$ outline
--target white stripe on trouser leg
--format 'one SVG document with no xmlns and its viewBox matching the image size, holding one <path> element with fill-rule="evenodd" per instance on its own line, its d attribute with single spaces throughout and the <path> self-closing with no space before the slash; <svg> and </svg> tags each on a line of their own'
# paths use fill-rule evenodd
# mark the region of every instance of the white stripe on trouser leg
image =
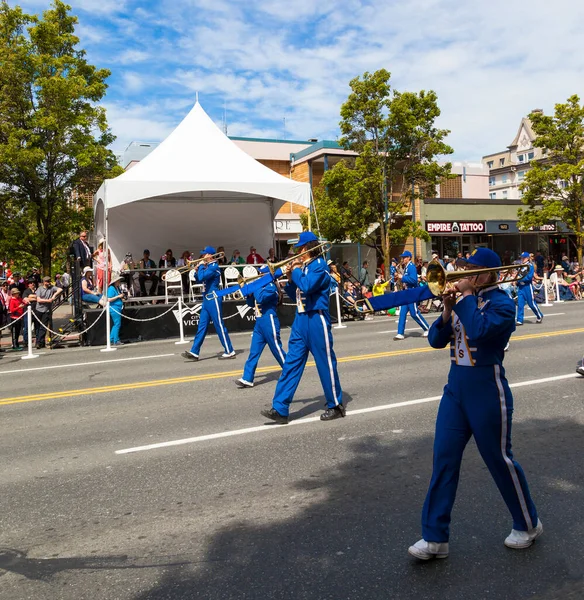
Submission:
<svg viewBox="0 0 584 600">
<path fill-rule="evenodd" d="M 326 350 L 332 389 L 335 405 L 338 405 L 337 394 L 335 383 L 333 366 L 332 361 L 331 351 L 326 321 L 323 316 L 322 311 L 318 311 L 320 316 L 323 328 L 323 333 L 325 341 Z"/>
<path fill-rule="evenodd" d="M 223 343 L 226 353 L 230 352 L 229 346 L 228 346 L 225 334 L 219 307 L 217 297 L 215 297 L 214 300 L 216 307 L 217 314 L 217 318 L 216 329 L 221 329 L 221 334 L 223 338 Z"/>
<path fill-rule="evenodd" d="M 532 302 L 533 307 L 535 308 L 536 316 L 541 319 L 543 316 L 540 309 L 535 300 L 534 294 L 533 291 L 533 287 L 534 286 L 530 285 L 530 290 Z"/>
<path fill-rule="evenodd" d="M 272 326 L 272 330 L 274 342 L 279 354 L 281 360 L 282 360 L 283 363 L 285 360 L 283 353 L 277 338 L 277 331 L 275 325 L 274 317 L 273 314 L 270 314 L 270 321 Z"/>
<path fill-rule="evenodd" d="M 414 306 L 415 316 L 419 321 L 422 321 L 422 318 L 421 320 L 420 315 L 418 311 L 418 307 L 416 303 L 414 303 L 413 306 Z M 422 322 L 421 325 L 422 329 L 426 332 L 426 328 Z M 418 324 L 420 324 L 419 322 Z"/>
<path fill-rule="evenodd" d="M 535 527 L 528 512 L 526 500 L 513 462 L 506 453 L 507 431 L 507 411 L 505 394 L 500 375 L 500 369 L 499 365 L 494 365 L 494 372 L 499 395 L 501 414 L 501 453 L 510 473 L 520 504 L 523 515 L 528 529 Z M 531 522 L 531 527 L 528 526 Z"/>
</svg>

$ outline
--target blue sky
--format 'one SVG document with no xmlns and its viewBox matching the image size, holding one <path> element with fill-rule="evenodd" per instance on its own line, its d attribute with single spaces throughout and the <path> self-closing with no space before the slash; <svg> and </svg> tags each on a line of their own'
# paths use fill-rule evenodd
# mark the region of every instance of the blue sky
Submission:
<svg viewBox="0 0 584 600">
<path fill-rule="evenodd" d="M 551 113 L 554 105 L 576 92 L 584 99 L 584 53 L 580 50 L 584 20 L 584 3 L 567 0 L 461 0 L 288 0 L 73 0 L 69 2 L 79 19 L 78 34 L 91 62 L 112 71 L 105 103 L 111 128 L 118 139 L 112 148 L 119 153 L 132 141 L 161 141 L 180 121 L 194 102 L 197 90 L 202 107 L 220 125 L 225 110 L 229 135 L 286 139 L 337 139 L 340 106 L 347 96 L 349 79 L 384 67 L 392 73 L 392 85 L 399 91 L 436 90 L 442 112 L 439 125 L 452 131 L 448 141 L 455 148 L 455 159 L 479 160 L 482 155 L 502 150 L 513 140 L 521 118 L 536 107 Z M 21 5 L 32 13 L 47 9 L 49 0 L 22 0 Z"/>
</svg>

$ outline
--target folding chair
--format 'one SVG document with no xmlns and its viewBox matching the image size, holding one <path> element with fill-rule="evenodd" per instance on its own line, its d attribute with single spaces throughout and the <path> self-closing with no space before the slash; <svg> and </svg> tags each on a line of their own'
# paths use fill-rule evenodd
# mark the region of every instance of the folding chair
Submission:
<svg viewBox="0 0 584 600">
<path fill-rule="evenodd" d="M 243 277 L 246 278 L 254 277 L 258 275 L 258 271 L 255 266 L 250 265 L 246 265 L 243 269 Z"/>
<path fill-rule="evenodd" d="M 165 273 L 164 277 L 165 293 L 165 303 L 168 304 L 169 302 L 169 291 L 177 290 L 179 294 L 171 294 L 174 296 L 183 296 L 182 281 L 182 277 L 180 271 L 175 269 L 171 269 Z"/>
<path fill-rule="evenodd" d="M 239 271 L 236 267 L 232 266 L 227 266 L 224 271 L 224 279 L 225 283 L 224 286 L 225 288 L 232 287 L 239 287 L 238 283 L 238 279 L 240 275 Z"/>
<path fill-rule="evenodd" d="M 188 274 L 189 284 L 189 301 L 194 302 L 197 297 L 202 297 L 204 289 L 204 285 L 196 281 L 196 269 L 191 269 Z"/>
</svg>

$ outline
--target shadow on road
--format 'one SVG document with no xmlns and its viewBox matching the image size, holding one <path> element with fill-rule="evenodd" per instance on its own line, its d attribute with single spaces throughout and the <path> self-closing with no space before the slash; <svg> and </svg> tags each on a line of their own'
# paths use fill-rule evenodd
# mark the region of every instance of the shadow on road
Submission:
<svg viewBox="0 0 584 600">
<path fill-rule="evenodd" d="M 581 458 L 584 445 L 584 427 L 572 420 L 533 420 L 516 425 L 515 444 L 518 459 L 526 471 L 545 529 L 543 537 L 528 550 L 515 551 L 504 548 L 503 540 L 511 528 L 510 517 L 472 441 L 466 452 L 457 502 L 454 508 L 450 556 L 447 560 L 419 563 L 407 555 L 407 547 L 420 537 L 419 516 L 431 470 L 431 438 L 404 439 L 394 432 L 351 440 L 352 459 L 293 484 L 299 499 L 291 499 L 288 495 L 261 520 L 266 524 L 239 522 L 218 530 L 206 548 L 204 565 L 167 569 L 156 587 L 135 596 L 135 600 L 255 598 L 300 599 L 437 599 L 553 599 L 582 597 L 582 555 L 584 490 Z M 277 457 L 278 466 L 294 457 Z"/>
</svg>

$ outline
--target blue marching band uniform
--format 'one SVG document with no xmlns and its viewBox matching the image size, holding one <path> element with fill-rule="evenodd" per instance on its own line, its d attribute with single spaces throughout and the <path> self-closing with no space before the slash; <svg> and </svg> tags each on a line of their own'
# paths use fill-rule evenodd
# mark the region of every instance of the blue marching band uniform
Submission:
<svg viewBox="0 0 584 600">
<path fill-rule="evenodd" d="M 517 281 L 517 302 L 516 325 L 522 325 L 524 320 L 524 314 L 525 304 L 528 305 L 536 317 L 537 323 L 541 323 L 543 319 L 543 315 L 534 299 L 533 286 L 534 268 L 533 264 L 529 263 L 529 270 L 525 275 L 525 276 Z M 528 252 L 521 253 L 521 257 L 524 261 L 530 257 Z"/>
<path fill-rule="evenodd" d="M 394 338 L 394 340 L 402 340 L 404 337 L 407 315 L 408 312 L 416 322 L 422 329 L 426 337 L 429 329 L 428 323 L 418 310 L 417 303 L 410 303 L 401 307 L 400 312 L 397 335 Z M 406 265 L 401 279 L 404 289 L 410 289 L 419 287 L 417 270 L 415 266 L 411 261 L 412 255 L 409 251 L 405 251 L 400 257 L 409 259 Z"/>
<path fill-rule="evenodd" d="M 204 284 L 204 291 L 202 307 L 200 313 L 197 331 L 190 351 L 182 353 L 182 357 L 192 360 L 198 360 L 201 347 L 205 338 L 209 324 L 213 323 L 224 351 L 220 358 L 225 359 L 235 358 L 236 354 L 231 343 L 227 330 L 224 325 L 222 317 L 222 297 L 217 296 L 221 277 L 219 264 L 215 261 L 199 265 L 196 275 L 197 281 Z M 215 248 L 208 246 L 201 253 L 205 255 L 215 255 Z"/>
<path fill-rule="evenodd" d="M 451 319 L 444 323 L 442 315 L 433 323 L 428 336 L 430 345 L 435 348 L 443 348 L 450 344 L 451 368 L 439 407 L 435 431 L 433 471 L 422 514 L 422 528 L 423 538 L 411 547 L 408 552 L 420 559 L 447 558 L 451 513 L 454 504 L 463 452 L 471 436 L 474 436 L 478 449 L 498 488 L 512 516 L 514 528 L 504 544 L 512 548 L 527 548 L 543 530 L 521 466 L 514 460 L 511 445 L 511 434 L 513 399 L 503 368 L 504 349 L 515 328 L 515 304 L 495 283 L 473 295 L 465 295 L 453 306 Z M 482 248 L 473 253 L 467 262 L 477 267 L 499 267 L 501 263 L 498 256 L 490 250 Z"/>
<path fill-rule="evenodd" d="M 246 300 L 247 305 L 254 308 L 256 318 L 252 338 L 249 355 L 244 367 L 243 376 L 235 382 L 239 388 L 252 387 L 257 366 L 261 355 L 266 345 L 268 346 L 279 365 L 283 367 L 286 356 L 280 337 L 280 323 L 276 311 L 279 300 L 279 293 L 275 283 L 271 282 L 248 296 Z"/>
</svg>

